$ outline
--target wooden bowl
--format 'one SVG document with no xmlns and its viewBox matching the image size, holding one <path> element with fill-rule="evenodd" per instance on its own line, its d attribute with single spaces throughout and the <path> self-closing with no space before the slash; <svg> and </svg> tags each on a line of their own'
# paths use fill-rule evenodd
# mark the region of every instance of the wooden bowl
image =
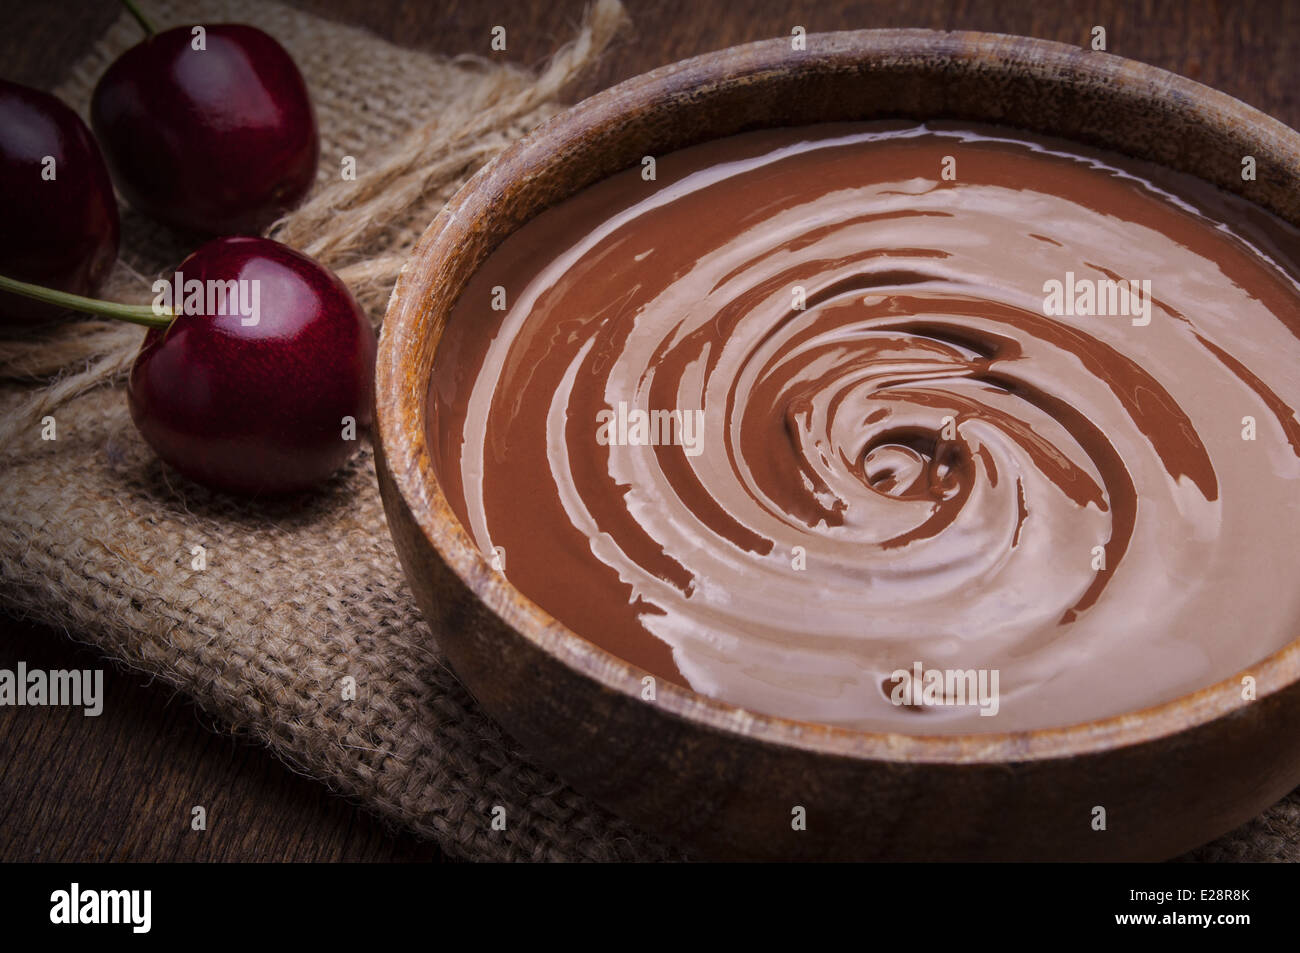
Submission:
<svg viewBox="0 0 1300 953">
<path fill-rule="evenodd" d="M 556 117 L 480 171 L 431 223 L 394 289 L 382 334 L 377 371 L 377 463 L 388 521 L 410 583 L 451 665 L 485 709 L 536 757 L 576 787 L 633 821 L 713 857 L 864 859 L 1160 859 L 1175 855 L 1238 826 L 1300 784 L 1300 640 L 1246 671 L 1256 679 L 1257 700 L 1244 701 L 1240 675 L 1160 706 L 1070 728 L 941 738 L 859 732 L 755 714 L 660 681 L 655 701 L 641 700 L 642 672 L 575 634 L 529 600 L 489 566 L 444 500 L 426 444 L 426 399 L 435 351 L 452 306 L 476 268 L 506 236 L 549 206 L 649 155 L 757 127 L 889 117 L 952 118 L 1005 124 L 1076 140 L 1158 162 L 1240 193 L 1241 156 L 1255 155 L 1259 172 L 1248 197 L 1300 224 L 1300 134 L 1230 97 L 1164 71 L 1113 56 L 1039 40 L 989 34 L 885 30 L 807 36 L 807 51 L 794 51 L 788 38 L 754 43 L 664 67 L 602 92 Z M 806 830 L 793 830 L 794 808 L 806 810 Z"/>
</svg>

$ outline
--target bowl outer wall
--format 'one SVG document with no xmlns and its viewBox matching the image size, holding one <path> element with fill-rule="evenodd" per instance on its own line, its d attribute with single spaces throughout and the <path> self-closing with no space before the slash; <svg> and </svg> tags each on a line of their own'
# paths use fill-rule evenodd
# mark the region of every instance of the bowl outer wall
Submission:
<svg viewBox="0 0 1300 953">
<path fill-rule="evenodd" d="M 476 549 L 439 489 L 425 438 L 427 392 L 437 339 L 458 294 L 475 269 L 506 236 L 546 208 L 641 159 L 747 129 L 825 121 L 890 118 L 961 119 L 1022 127 L 1155 161 L 1242 194 L 1241 156 L 1255 155 L 1258 176 L 1247 194 L 1253 201 L 1300 225 L 1300 134 L 1231 97 L 1154 67 L 1053 42 L 994 34 L 887 30 L 811 35 L 802 53 L 782 37 L 704 55 L 633 78 L 558 115 L 480 170 L 429 226 L 394 288 L 381 338 L 377 374 L 376 463 L 389 526 L 410 584 L 448 660 L 480 704 L 541 762 L 613 810 L 708 856 L 857 859 L 1161 859 L 1203 843 L 1249 819 L 1300 783 L 1300 641 L 1206 689 L 1149 709 L 1076 726 L 1027 732 L 931 737 L 851 731 L 751 713 L 660 681 L 653 701 L 642 700 L 644 673 L 573 633 L 508 584 Z M 1256 679 L 1256 701 L 1242 700 L 1241 676 Z M 791 830 L 796 805 L 807 811 L 807 830 Z M 1106 809 L 1107 830 L 1094 830 L 1095 807 Z"/>
</svg>

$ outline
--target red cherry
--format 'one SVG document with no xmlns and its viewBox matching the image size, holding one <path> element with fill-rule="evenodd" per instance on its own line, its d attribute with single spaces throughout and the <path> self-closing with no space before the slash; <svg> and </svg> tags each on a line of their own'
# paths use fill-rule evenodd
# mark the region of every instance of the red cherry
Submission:
<svg viewBox="0 0 1300 953">
<path fill-rule="evenodd" d="M 276 494 L 300 490 L 324 481 L 349 458 L 372 423 L 372 388 L 376 343 L 372 326 L 346 287 L 334 274 L 300 253 L 267 238 L 237 237 L 212 240 L 198 249 L 178 267 L 186 287 L 218 287 L 214 310 L 179 314 L 165 330 L 149 330 L 129 378 L 129 406 L 137 428 L 159 456 L 187 477 L 216 489 L 243 494 Z M 247 326 L 235 295 L 241 286 L 208 283 L 257 282 L 258 323 Z M 355 439 L 345 439 L 346 417 L 355 420 Z M 245 303 L 252 301 L 251 285 L 243 285 Z"/>
<path fill-rule="evenodd" d="M 284 48 L 264 32 L 247 25 L 225 24 L 202 27 L 179 27 L 150 36 L 115 60 L 94 89 L 90 115 L 116 184 L 129 203 L 144 214 L 178 228 L 210 234 L 255 234 L 302 200 L 313 183 L 319 155 L 319 137 L 311 101 L 303 77 Z"/>
<path fill-rule="evenodd" d="M 112 187 L 97 145 L 82 120 L 54 96 L 0 79 L 0 205 L 6 222 L 0 232 L 0 274 L 79 295 L 93 294 L 111 271 L 119 249 L 119 217 Z M 29 324 L 58 317 L 65 310 L 0 291 L 0 323 Z"/>
</svg>

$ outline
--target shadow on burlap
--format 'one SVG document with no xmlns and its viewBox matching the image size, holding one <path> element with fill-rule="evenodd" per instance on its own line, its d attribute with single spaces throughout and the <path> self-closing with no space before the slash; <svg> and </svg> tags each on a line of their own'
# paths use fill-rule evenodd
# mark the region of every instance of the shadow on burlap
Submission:
<svg viewBox="0 0 1300 953">
<path fill-rule="evenodd" d="M 482 713 L 445 664 L 407 588 L 387 532 L 368 448 L 317 494 L 277 503 L 248 503 L 208 492 L 161 466 L 130 423 L 121 384 L 143 332 L 136 327 L 82 320 L 34 341 L 0 341 L 0 598 L 6 607 L 90 642 L 110 657 L 179 688 L 233 732 L 257 738 L 287 762 L 394 823 L 436 840 L 453 856 L 480 859 L 611 860 L 676 858 L 682 853 L 616 819 L 539 768 Z M 377 322 L 407 249 L 441 205 L 482 162 L 557 110 L 556 97 L 611 41 L 623 15 L 615 0 L 597 3 L 574 41 L 536 75 L 465 56 L 450 60 L 398 48 L 367 34 L 270 3 L 157 1 L 150 8 L 160 26 L 203 21 L 250 21 L 278 37 L 301 66 L 315 99 L 323 137 L 320 179 L 310 201 L 272 231 L 340 272 Z M 122 259 L 106 293 L 122 300 L 148 300 L 149 283 L 197 244 L 124 211 Z M 1300 803 L 1294 795 L 1244 827 L 1187 859 L 1297 859 Z M 140 37 L 138 27 L 125 14 L 57 92 L 83 114 L 95 81 L 109 61 Z M 48 414 L 56 419 L 58 440 L 42 441 L 40 422 Z M 344 155 L 356 157 L 357 181 L 339 179 Z M 506 807 L 508 831 L 490 830 L 491 810 Z M 206 569 L 191 568 L 195 546 L 205 547 Z M 356 700 L 344 700 L 343 679 L 355 678 Z"/>
</svg>

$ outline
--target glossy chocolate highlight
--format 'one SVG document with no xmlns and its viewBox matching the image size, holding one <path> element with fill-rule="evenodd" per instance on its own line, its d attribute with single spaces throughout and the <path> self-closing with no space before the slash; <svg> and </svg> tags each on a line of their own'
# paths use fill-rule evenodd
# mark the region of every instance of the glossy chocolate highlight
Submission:
<svg viewBox="0 0 1300 953">
<path fill-rule="evenodd" d="M 520 590 L 579 634 L 652 673 L 751 710 L 819 723 L 919 734 L 1037 729 L 1132 711 L 1210 684 L 1259 660 L 1294 638 L 1300 600 L 1290 556 L 1300 529 L 1300 341 L 1300 237 L 1292 227 L 1197 180 L 1134 161 L 1010 130 L 950 124 L 869 123 L 763 130 L 657 157 L 654 182 L 634 168 L 581 192 L 518 230 L 490 257 L 461 295 L 439 347 L 430 397 L 430 443 L 442 488 L 467 530 Z M 996 717 L 972 704 L 897 704 L 898 671 L 925 669 L 999 673 Z M 1092 291 L 1090 309 L 1053 307 L 1051 284 Z"/>
</svg>

